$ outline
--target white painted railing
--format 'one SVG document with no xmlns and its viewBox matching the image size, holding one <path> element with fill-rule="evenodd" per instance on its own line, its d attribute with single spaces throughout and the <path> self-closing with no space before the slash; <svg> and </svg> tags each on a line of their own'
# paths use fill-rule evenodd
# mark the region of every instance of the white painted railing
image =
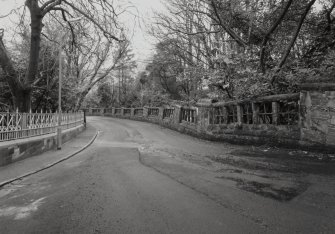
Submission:
<svg viewBox="0 0 335 234">
<path fill-rule="evenodd" d="M 0 112 L 0 141 L 6 141 L 42 135 L 46 134 L 55 133 L 57 129 L 58 125 L 58 120 L 59 116 L 58 113 L 34 113 L 4 112 Z M 83 124 L 84 120 L 84 112 L 77 112 L 75 113 L 62 113 L 61 120 L 61 127 L 63 130 L 73 128 Z"/>
</svg>

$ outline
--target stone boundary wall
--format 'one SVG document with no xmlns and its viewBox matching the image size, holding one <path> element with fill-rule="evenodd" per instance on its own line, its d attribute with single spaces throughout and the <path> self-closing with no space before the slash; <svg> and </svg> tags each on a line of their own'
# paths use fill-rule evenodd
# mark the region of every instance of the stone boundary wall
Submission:
<svg viewBox="0 0 335 234">
<path fill-rule="evenodd" d="M 29 157 L 35 156 L 47 151 L 57 149 L 57 134 L 53 133 L 55 134 L 51 134 L 18 140 L 9 141 L 0 143 L 0 166 L 4 166 L 17 161 L 25 159 Z M 62 132 L 62 141 L 63 143 L 75 137 L 85 129 L 85 125 L 83 124 L 79 126 L 71 129 L 66 130 Z"/>
<path fill-rule="evenodd" d="M 112 108 L 108 109 L 100 108 L 92 108 L 85 110 L 86 115 L 108 116 L 149 122 L 158 124 L 188 134 L 210 140 L 224 141 L 241 144 L 265 144 L 313 150 L 318 150 L 326 152 L 335 152 L 335 83 L 333 84 L 302 84 L 300 93 L 268 96 L 255 99 L 241 100 L 230 102 L 217 102 L 215 103 L 211 100 L 200 100 L 196 105 L 175 105 L 160 107 L 122 108 Z"/>
</svg>

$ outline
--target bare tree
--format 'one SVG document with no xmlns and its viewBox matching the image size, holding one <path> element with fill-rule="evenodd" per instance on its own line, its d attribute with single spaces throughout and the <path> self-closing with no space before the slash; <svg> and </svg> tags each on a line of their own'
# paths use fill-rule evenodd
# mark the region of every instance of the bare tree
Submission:
<svg viewBox="0 0 335 234">
<path fill-rule="evenodd" d="M 4 44 L 3 39 L 4 32 L 2 29 L 0 36 L 0 65 L 5 75 L 5 79 L 9 86 L 15 107 L 22 111 L 29 111 L 31 104 L 31 98 L 33 87 L 37 77 L 40 54 L 41 39 L 43 28 L 43 20 L 47 17 L 52 17 L 63 26 L 68 28 L 72 33 L 72 37 L 75 38 L 74 29 L 74 25 L 67 19 L 75 17 L 82 17 L 89 25 L 93 25 L 95 29 L 109 41 L 110 45 L 114 43 L 123 43 L 125 36 L 122 28 L 118 22 L 118 14 L 122 13 L 117 10 L 111 1 L 105 0 L 90 1 L 88 0 L 79 0 L 75 1 L 67 0 L 47 0 L 43 1 L 35 0 L 26 0 L 25 5 L 28 9 L 30 14 L 30 43 L 29 56 L 26 71 L 24 77 L 20 77 L 17 70 L 14 65 L 9 53 Z M 76 41 L 73 38 L 73 43 Z"/>
</svg>

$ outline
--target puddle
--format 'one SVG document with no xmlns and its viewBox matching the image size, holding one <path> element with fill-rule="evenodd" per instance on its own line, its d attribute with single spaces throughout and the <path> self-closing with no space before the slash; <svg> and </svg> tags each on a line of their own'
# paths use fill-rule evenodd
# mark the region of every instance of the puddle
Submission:
<svg viewBox="0 0 335 234">
<path fill-rule="evenodd" d="M 0 217 L 5 217 L 14 216 L 14 219 L 17 220 L 23 219 L 29 217 L 32 213 L 37 211 L 42 202 L 45 198 L 46 197 L 43 197 L 25 206 L 13 206 L 2 208 L 0 208 Z"/>
</svg>

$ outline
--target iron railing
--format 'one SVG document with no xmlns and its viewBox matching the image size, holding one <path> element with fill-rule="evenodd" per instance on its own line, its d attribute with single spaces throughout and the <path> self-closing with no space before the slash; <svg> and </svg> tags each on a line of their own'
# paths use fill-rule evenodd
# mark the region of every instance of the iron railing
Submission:
<svg viewBox="0 0 335 234">
<path fill-rule="evenodd" d="M 46 134 L 55 133 L 58 127 L 58 123 L 59 113 L 34 113 L 4 112 L 0 112 L 0 142 L 12 140 L 32 137 Z M 84 123 L 84 112 L 76 112 L 74 113 L 62 113 L 61 118 L 61 128 L 64 130 L 72 128 L 79 126 Z"/>
<path fill-rule="evenodd" d="M 159 108 L 155 107 L 148 107 L 148 116 L 151 117 L 158 116 L 159 114 Z"/>
<path fill-rule="evenodd" d="M 187 122 L 195 124 L 196 122 L 197 110 L 191 107 L 182 107 L 181 110 L 181 120 Z"/>
</svg>

